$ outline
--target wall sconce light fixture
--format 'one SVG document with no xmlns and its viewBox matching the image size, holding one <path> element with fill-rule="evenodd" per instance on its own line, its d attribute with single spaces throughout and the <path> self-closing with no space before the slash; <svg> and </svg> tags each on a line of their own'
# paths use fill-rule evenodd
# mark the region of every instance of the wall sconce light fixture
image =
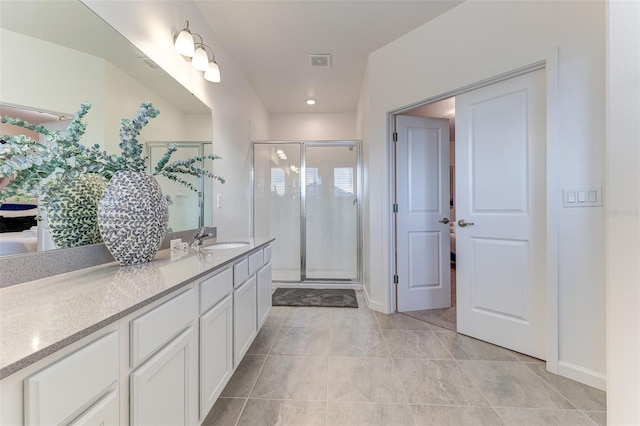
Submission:
<svg viewBox="0 0 640 426">
<path fill-rule="evenodd" d="M 176 51 L 187 59 L 191 61 L 192 66 L 199 71 L 204 71 L 204 78 L 208 81 L 217 83 L 221 80 L 219 67 L 215 59 L 215 55 L 213 51 L 209 46 L 205 45 L 203 39 L 199 34 L 191 32 L 189 28 L 189 21 L 187 20 L 182 30 L 174 37 L 174 47 Z M 195 42 L 194 37 L 195 36 L 200 40 Z M 211 52 L 211 61 L 209 55 L 207 49 Z"/>
</svg>

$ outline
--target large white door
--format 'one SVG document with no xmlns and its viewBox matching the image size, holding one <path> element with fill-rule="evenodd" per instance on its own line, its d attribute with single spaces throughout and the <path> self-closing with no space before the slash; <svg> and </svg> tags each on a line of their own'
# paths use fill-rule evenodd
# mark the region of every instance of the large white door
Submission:
<svg viewBox="0 0 640 426">
<path fill-rule="evenodd" d="M 450 274 L 449 197 L 449 121 L 445 119 L 438 119 L 410 116 L 396 116 L 397 141 L 396 146 L 396 175 L 397 229 L 396 233 L 398 289 L 397 300 L 398 312 L 407 311 L 451 307 Z"/>
<path fill-rule="evenodd" d="M 545 268 L 544 255 L 545 233 L 545 132 L 545 75 L 543 69 L 473 91 L 456 97 L 456 215 L 459 220 L 456 224 L 457 310 L 457 328 L 458 332 L 539 358 L 545 359 Z"/>
</svg>

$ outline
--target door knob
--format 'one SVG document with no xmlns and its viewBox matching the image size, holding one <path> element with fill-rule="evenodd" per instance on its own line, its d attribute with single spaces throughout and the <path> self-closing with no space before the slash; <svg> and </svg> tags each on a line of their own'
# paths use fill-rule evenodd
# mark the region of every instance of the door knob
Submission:
<svg viewBox="0 0 640 426">
<path fill-rule="evenodd" d="M 450 222 L 449 219 L 445 217 L 446 218 L 444 218 L 438 221 L 441 223 L 446 224 Z"/>
<path fill-rule="evenodd" d="M 468 222 L 464 219 L 460 219 L 458 222 L 458 225 L 461 227 L 465 227 L 470 225 L 474 225 L 474 223 L 472 222 Z"/>
</svg>

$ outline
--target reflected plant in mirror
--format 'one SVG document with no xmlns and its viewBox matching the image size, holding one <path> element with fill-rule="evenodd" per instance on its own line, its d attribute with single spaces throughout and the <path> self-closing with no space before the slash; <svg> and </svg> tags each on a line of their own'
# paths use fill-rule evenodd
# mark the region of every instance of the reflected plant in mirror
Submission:
<svg viewBox="0 0 640 426">
<path fill-rule="evenodd" d="M 40 143 L 24 135 L 0 135 L 0 203 L 11 197 L 27 197 L 39 199 L 48 219 L 52 238 L 58 248 L 71 247 L 102 242 L 102 237 L 98 224 L 98 205 L 107 185 L 117 174 L 130 173 L 146 174 L 148 159 L 142 154 L 143 148 L 138 138 L 142 129 L 160 113 L 149 101 L 140 105 L 140 109 L 132 120 L 126 119 L 121 120 L 119 136 L 121 155 L 109 154 L 98 144 L 88 147 L 81 143 L 81 138 L 87 129 L 83 119 L 91 107 L 90 103 L 83 103 L 65 132 L 53 131 L 38 125 L 33 125 L 23 120 L 6 117 L 1 118 L 2 122 L 40 133 L 46 136 L 47 143 Z M 204 159 L 214 160 L 221 158 L 214 154 L 203 155 L 182 160 L 170 161 L 172 155 L 178 148 L 172 143 L 153 170 L 152 175 L 161 175 L 194 191 L 198 190 L 181 176 L 186 175 L 211 178 L 224 184 L 224 179 L 199 166 Z M 166 228 L 166 223 L 161 227 L 163 235 Z"/>
</svg>

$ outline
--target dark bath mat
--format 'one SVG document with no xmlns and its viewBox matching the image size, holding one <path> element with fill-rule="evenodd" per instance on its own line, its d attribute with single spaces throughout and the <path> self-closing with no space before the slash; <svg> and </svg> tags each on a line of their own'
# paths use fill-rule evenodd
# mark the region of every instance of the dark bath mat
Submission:
<svg viewBox="0 0 640 426">
<path fill-rule="evenodd" d="M 357 300 L 355 290 L 351 289 L 317 289 L 295 288 L 277 288 L 272 296 L 272 306 L 302 306 L 325 307 L 341 307 L 358 308 Z"/>
</svg>

